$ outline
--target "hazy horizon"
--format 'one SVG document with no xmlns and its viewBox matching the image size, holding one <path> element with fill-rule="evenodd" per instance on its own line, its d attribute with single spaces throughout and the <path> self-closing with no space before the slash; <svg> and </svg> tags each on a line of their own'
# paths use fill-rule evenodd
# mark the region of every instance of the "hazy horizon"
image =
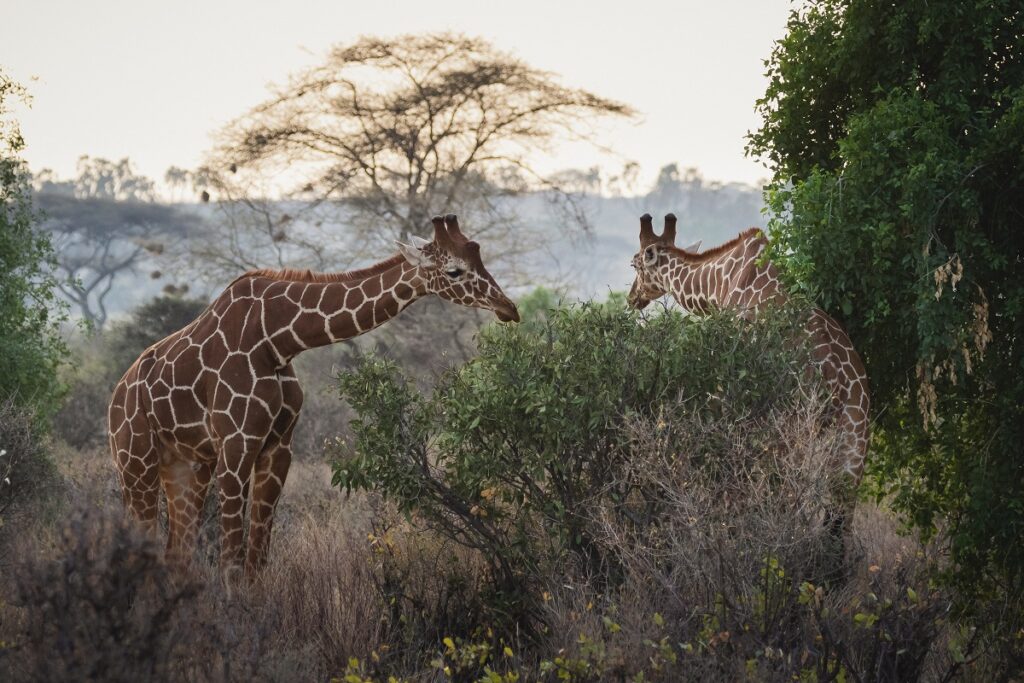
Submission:
<svg viewBox="0 0 1024 683">
<path fill-rule="evenodd" d="M 129 156 L 138 171 L 158 181 L 170 165 L 194 169 L 209 146 L 211 134 L 267 97 L 267 85 L 284 82 L 291 73 L 317 63 L 332 44 L 349 42 L 361 35 L 393 35 L 448 30 L 482 37 L 534 66 L 557 73 L 563 82 L 629 103 L 640 113 L 638 120 L 607 125 L 599 142 L 611 151 L 602 152 L 576 144 L 565 144 L 535 162 L 542 171 L 598 166 L 612 174 L 630 160 L 640 164 L 640 185 L 648 186 L 665 163 L 698 168 L 708 180 L 756 184 L 768 174 L 759 163 L 743 156 L 744 134 L 758 124 L 753 102 L 764 92 L 763 60 L 783 31 L 791 3 L 787 0 L 756 3 L 728 2 L 708 6 L 691 3 L 640 2 L 599 12 L 583 1 L 547 5 L 535 1 L 483 9 L 464 0 L 450 0 L 425 6 L 383 1 L 372 6 L 350 3 L 296 2 L 285 13 L 267 2 L 179 3 L 173 8 L 110 2 L 102 7 L 62 0 L 17 4 L 0 30 L 0 64 L 10 76 L 28 86 L 33 106 L 16 110 L 27 144 L 24 155 L 33 171 L 50 168 L 63 177 L 72 177 L 80 155 L 118 159 Z"/>
</svg>

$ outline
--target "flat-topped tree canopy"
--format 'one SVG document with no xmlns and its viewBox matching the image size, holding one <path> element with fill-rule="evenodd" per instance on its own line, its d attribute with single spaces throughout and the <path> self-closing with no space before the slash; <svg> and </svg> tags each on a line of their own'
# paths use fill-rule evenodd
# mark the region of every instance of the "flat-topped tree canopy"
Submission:
<svg viewBox="0 0 1024 683">
<path fill-rule="evenodd" d="M 261 183 L 274 177 L 278 195 L 319 201 L 338 200 L 354 213 L 353 223 L 368 228 L 383 219 L 393 226 L 388 237 L 426 236 L 432 207 L 457 205 L 472 215 L 477 229 L 508 223 L 507 209 L 489 200 L 536 189 L 557 190 L 534 166 L 536 154 L 548 151 L 555 139 L 590 139 L 593 125 L 604 117 L 632 116 L 631 107 L 580 88 L 563 85 L 554 74 L 534 67 L 480 39 L 446 32 L 387 38 L 367 37 L 331 49 L 321 64 L 293 75 L 285 85 L 275 87 L 268 99 L 225 127 L 206 161 L 213 200 L 244 198 L 271 190 Z"/>
</svg>

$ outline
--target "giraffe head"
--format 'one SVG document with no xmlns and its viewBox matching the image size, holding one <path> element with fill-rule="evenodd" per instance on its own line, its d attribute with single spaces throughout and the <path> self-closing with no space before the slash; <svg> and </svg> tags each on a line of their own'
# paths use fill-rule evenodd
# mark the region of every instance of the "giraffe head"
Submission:
<svg viewBox="0 0 1024 683">
<path fill-rule="evenodd" d="M 659 236 L 655 235 L 651 214 L 641 215 L 640 244 L 640 251 L 634 255 L 631 264 L 636 274 L 627 299 L 629 306 L 638 309 L 643 309 L 652 301 L 666 294 L 670 287 L 662 267 L 666 264 L 667 254 L 672 253 L 677 256 L 696 251 L 700 245 L 699 241 L 682 250 L 675 247 L 676 227 L 677 220 L 675 215 L 670 213 L 665 216 L 663 233 Z"/>
<path fill-rule="evenodd" d="M 470 240 L 461 233 L 456 215 L 449 213 L 446 217 L 436 216 L 432 219 L 434 230 L 434 240 L 428 241 L 412 236 L 413 245 L 398 243 L 402 254 L 412 265 L 416 266 L 428 292 L 458 304 L 490 310 L 503 322 L 519 322 L 520 318 L 516 306 L 505 294 L 483 264 L 478 243 Z"/>
</svg>

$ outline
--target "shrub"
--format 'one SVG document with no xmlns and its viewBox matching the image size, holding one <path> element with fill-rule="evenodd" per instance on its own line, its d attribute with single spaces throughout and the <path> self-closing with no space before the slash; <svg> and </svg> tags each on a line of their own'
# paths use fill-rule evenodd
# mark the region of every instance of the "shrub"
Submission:
<svg viewBox="0 0 1024 683">
<path fill-rule="evenodd" d="M 385 604 L 373 588 L 378 556 L 367 540 L 368 525 L 358 504 L 344 504 L 328 485 L 325 468 L 299 464 L 289 481 L 289 489 L 277 527 L 276 551 L 259 582 L 229 597 L 220 587 L 215 557 L 199 563 L 189 575 L 172 572 L 162 561 L 162 549 L 125 517 L 119 501 L 108 500 L 105 481 L 82 470 L 109 470 L 109 463 L 80 457 L 70 460 L 84 489 L 56 528 L 44 523 L 14 540 L 18 550 L 0 563 L 0 680 L 114 680 L 133 681 L 328 680 L 332 674 L 343 671 L 350 656 L 367 657 L 385 641 Z M 429 574 L 426 556 L 422 565 L 410 570 L 423 577 Z M 420 555 L 412 555 L 408 562 L 418 564 Z"/>
<path fill-rule="evenodd" d="M 15 678 L 27 680 L 109 680 L 113 681 L 172 680 L 171 665 L 181 655 L 180 644 L 195 638 L 176 621 L 178 611 L 195 597 L 199 585 L 175 581 L 162 563 L 160 548 L 117 517 L 85 511 L 75 514 L 60 538 L 60 556 L 53 562 L 40 558 L 20 566 L 13 603 L 24 610 L 23 632 L 13 654 Z"/>
<path fill-rule="evenodd" d="M 724 417 L 740 421 L 762 419 L 793 404 L 798 388 L 815 396 L 816 379 L 805 373 L 806 351 L 788 342 L 799 314 L 789 310 L 751 325 L 725 314 L 698 320 L 668 312 L 643 319 L 619 306 L 582 305 L 517 328 L 491 327 L 480 336 L 480 356 L 443 379 L 432 393 L 424 396 L 401 377 L 392 363 L 365 358 L 357 371 L 340 379 L 342 391 L 360 417 L 352 422 L 354 441 L 349 458 L 335 465 L 335 483 L 347 490 L 375 490 L 447 537 L 480 552 L 490 569 L 493 593 L 488 602 L 499 613 L 518 615 L 536 611 L 539 580 L 572 560 L 581 572 L 613 578 L 618 560 L 599 543 L 592 511 L 606 500 L 622 502 L 616 514 L 632 515 L 625 503 L 639 496 L 656 507 L 658 492 L 638 487 L 632 473 L 638 446 L 624 427 L 632 419 L 667 419 L 674 413 L 699 421 Z M 680 457 L 715 468 L 717 443 L 677 443 Z M 646 522 L 656 524 L 654 512 Z"/>
<path fill-rule="evenodd" d="M 589 578 L 551 581 L 551 598 L 545 605 L 548 640 L 543 647 L 550 680 L 567 671 L 577 680 L 799 680 L 860 680 L 893 681 L 932 680 L 957 667 L 950 655 L 949 591 L 937 591 L 931 583 L 935 565 L 917 554 L 921 547 L 908 540 L 883 539 L 896 547 L 895 553 L 869 537 L 879 521 L 861 513 L 849 540 L 845 580 L 833 579 L 831 539 L 822 521 L 835 470 L 827 455 L 839 454 L 835 432 L 822 428 L 819 410 L 810 401 L 805 410 L 788 410 L 763 419 L 737 421 L 730 415 L 710 420 L 683 418 L 636 421 L 627 427 L 638 445 L 628 475 L 639 495 L 621 502 L 608 501 L 592 512 L 602 521 L 603 543 L 618 559 L 622 575 L 611 590 Z M 710 444 L 714 466 L 677 455 L 686 443 Z"/>
<path fill-rule="evenodd" d="M 56 473 L 46 450 L 33 413 L 30 409 L 20 407 L 13 398 L 0 399 L 0 532 L 4 530 L 8 515 L 21 509 L 55 481 Z"/>
<path fill-rule="evenodd" d="M 365 357 L 339 384 L 355 412 L 351 443 L 340 442 L 333 482 L 346 490 L 370 490 L 386 498 L 433 542 L 392 548 L 393 539 L 377 530 L 373 539 L 383 560 L 374 571 L 376 591 L 390 607 L 385 641 L 396 650 L 389 660 L 351 661 L 346 671 L 351 680 L 383 680 L 428 664 L 440 680 L 663 680 L 948 680 L 960 674 L 986 681 L 1011 671 L 1020 654 L 1014 603 L 999 599 L 975 606 L 988 620 L 971 620 L 952 610 L 958 594 L 934 580 L 948 565 L 943 538 L 927 546 L 897 535 L 885 514 L 862 509 L 849 533 L 841 563 L 824 521 L 845 482 L 838 465 L 839 435 L 822 417 L 829 402 L 817 376 L 806 371 L 807 350 L 792 343 L 803 313 L 786 309 L 750 324 L 725 313 L 699 319 L 666 312 L 648 317 L 611 305 L 585 305 L 533 315 L 517 328 L 488 327 L 480 336 L 479 357 L 452 371 L 429 393 L 417 388 L 389 362 Z M 462 545 L 450 563 L 474 570 L 460 573 L 438 559 L 435 543 Z M 408 569 L 424 562 L 436 568 L 429 578 Z"/>
</svg>

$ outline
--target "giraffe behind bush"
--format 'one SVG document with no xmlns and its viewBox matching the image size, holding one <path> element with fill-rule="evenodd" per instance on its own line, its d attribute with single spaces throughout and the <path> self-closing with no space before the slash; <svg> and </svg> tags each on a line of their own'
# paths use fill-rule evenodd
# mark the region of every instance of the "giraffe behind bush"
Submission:
<svg viewBox="0 0 1024 683">
<path fill-rule="evenodd" d="M 783 304 L 787 298 L 773 265 L 760 259 L 768 240 L 759 229 L 746 230 L 729 242 L 703 252 L 698 252 L 699 243 L 685 249 L 675 248 L 676 218 L 672 213 L 666 216 L 662 236 L 655 235 L 651 215 L 641 216 L 640 251 L 631 259 L 636 275 L 627 299 L 632 307 L 642 309 L 651 301 L 669 292 L 688 311 L 703 313 L 720 308 L 734 308 L 742 317 L 753 318 L 767 306 Z M 803 329 L 811 342 L 811 358 L 820 369 L 831 394 L 835 422 L 843 435 L 845 444 L 840 465 L 849 476 L 853 486 L 859 485 L 864 466 L 869 436 L 868 416 L 870 397 L 864 364 L 843 328 L 821 309 L 814 308 Z"/>
</svg>

